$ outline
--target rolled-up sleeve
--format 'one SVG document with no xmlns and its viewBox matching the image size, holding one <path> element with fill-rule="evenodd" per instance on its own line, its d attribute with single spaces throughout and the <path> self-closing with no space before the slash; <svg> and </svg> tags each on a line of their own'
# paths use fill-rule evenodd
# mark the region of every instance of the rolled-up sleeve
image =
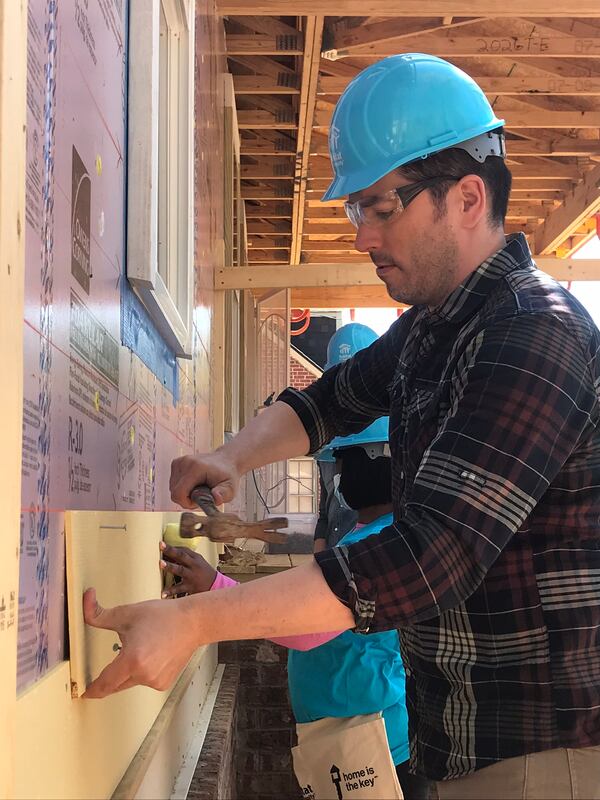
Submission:
<svg viewBox="0 0 600 800">
<path fill-rule="evenodd" d="M 371 346 L 360 351 L 352 358 L 324 373 L 322 377 L 303 390 L 287 388 L 277 399 L 291 406 L 301 420 L 309 437 L 311 454 L 316 453 L 333 438 L 359 432 L 378 418 L 389 414 L 391 385 L 394 377 L 402 344 L 412 324 L 414 314 L 412 309 L 400 317 L 385 334 L 375 341 Z"/>
<path fill-rule="evenodd" d="M 597 394 L 590 362 L 596 357 L 553 314 L 522 313 L 496 323 L 475 335 L 466 347 L 452 375 L 448 410 L 422 459 L 413 484 L 407 487 L 400 514 L 390 528 L 348 547 L 334 548 L 315 556 L 332 591 L 354 612 L 357 631 L 375 631 L 414 624 L 437 616 L 465 601 L 477 588 L 518 529 L 523 525 L 574 451 L 598 423 Z"/>
</svg>

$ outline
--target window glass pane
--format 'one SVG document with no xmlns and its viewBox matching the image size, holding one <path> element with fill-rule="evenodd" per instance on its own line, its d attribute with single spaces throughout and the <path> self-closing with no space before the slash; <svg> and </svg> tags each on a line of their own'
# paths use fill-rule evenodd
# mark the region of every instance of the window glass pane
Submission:
<svg viewBox="0 0 600 800">
<path fill-rule="evenodd" d="M 169 32 L 162 2 L 160 8 L 159 59 L 159 105 L 158 158 L 158 251 L 157 255 L 158 271 L 160 276 L 169 290 L 168 259 L 168 191 L 169 176 L 168 171 L 168 149 L 169 145 L 168 136 L 169 131 L 168 122 L 169 93 L 168 89 L 169 73 Z"/>
</svg>

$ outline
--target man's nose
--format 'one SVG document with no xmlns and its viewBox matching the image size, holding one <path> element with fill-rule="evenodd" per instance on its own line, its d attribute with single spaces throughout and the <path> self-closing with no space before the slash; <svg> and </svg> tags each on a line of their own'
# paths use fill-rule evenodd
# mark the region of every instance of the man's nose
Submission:
<svg viewBox="0 0 600 800">
<path fill-rule="evenodd" d="M 376 226 L 371 226 L 363 224 L 360 224 L 357 229 L 354 245 L 355 249 L 359 252 L 365 253 L 381 247 L 381 230 Z"/>
</svg>

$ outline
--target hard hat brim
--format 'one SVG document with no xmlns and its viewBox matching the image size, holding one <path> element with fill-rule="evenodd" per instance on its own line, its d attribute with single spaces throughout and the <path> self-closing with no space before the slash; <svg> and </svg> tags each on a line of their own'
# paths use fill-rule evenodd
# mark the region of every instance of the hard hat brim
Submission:
<svg viewBox="0 0 600 800">
<path fill-rule="evenodd" d="M 503 119 L 495 118 L 486 126 L 474 128 L 472 131 L 462 132 L 460 136 L 445 142 L 443 147 L 431 145 L 421 150 L 393 160 L 386 164 L 382 164 L 381 171 L 374 172 L 371 166 L 363 171 L 347 176 L 337 174 L 321 198 L 321 202 L 341 198 L 366 189 L 394 170 L 419 159 L 424 159 L 431 155 L 453 148 L 477 136 L 482 135 L 501 127 L 506 123 Z"/>
</svg>

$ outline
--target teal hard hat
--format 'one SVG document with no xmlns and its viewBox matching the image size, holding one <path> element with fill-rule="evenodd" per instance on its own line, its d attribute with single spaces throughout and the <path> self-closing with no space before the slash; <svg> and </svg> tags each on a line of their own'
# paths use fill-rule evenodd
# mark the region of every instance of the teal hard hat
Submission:
<svg viewBox="0 0 600 800">
<path fill-rule="evenodd" d="M 492 132 L 504 125 L 504 120 L 498 119 L 482 90 L 468 74 L 441 58 L 421 53 L 409 53 L 390 56 L 364 69 L 350 82 L 335 107 L 329 131 L 329 150 L 335 177 L 323 196 L 322 201 L 338 198 L 365 189 L 396 168 L 446 149 L 460 146 L 481 163 L 490 155 L 505 157 L 504 140 L 501 134 Z"/>
<path fill-rule="evenodd" d="M 343 326 L 334 333 L 329 342 L 327 350 L 327 360 L 325 370 L 344 362 L 361 350 L 373 344 L 378 338 L 377 334 L 369 327 L 360 323 L 353 322 Z M 379 453 L 377 449 L 368 445 L 384 444 L 388 442 L 389 434 L 389 417 L 382 417 L 374 422 L 361 432 L 343 437 L 336 437 L 314 456 L 319 461 L 335 461 L 334 450 L 362 445 L 373 459 Z"/>
<path fill-rule="evenodd" d="M 341 327 L 334 333 L 329 341 L 327 348 L 327 360 L 325 366 L 326 370 L 349 359 L 359 351 L 371 345 L 378 337 L 376 333 L 369 327 L 363 324 L 352 322 Z"/>
</svg>

